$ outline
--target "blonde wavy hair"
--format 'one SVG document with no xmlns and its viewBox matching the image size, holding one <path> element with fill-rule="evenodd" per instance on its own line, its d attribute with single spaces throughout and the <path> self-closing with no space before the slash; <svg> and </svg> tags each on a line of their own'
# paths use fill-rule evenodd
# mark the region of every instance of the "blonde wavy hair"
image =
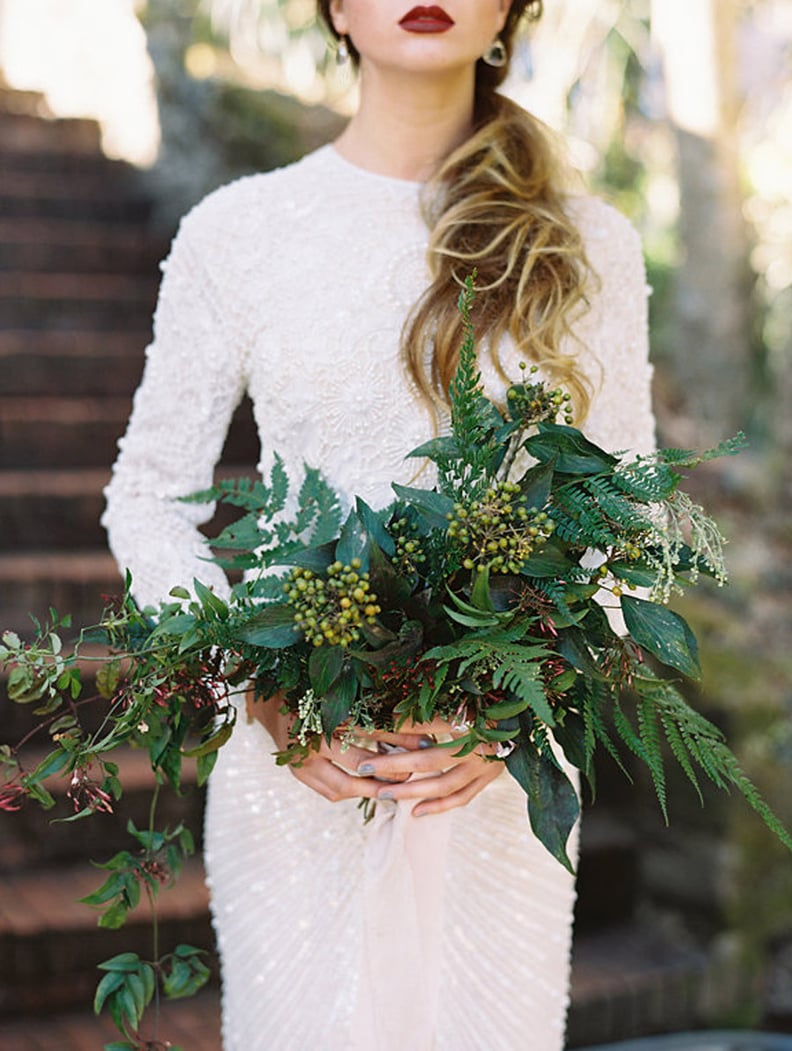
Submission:
<svg viewBox="0 0 792 1051">
<path fill-rule="evenodd" d="M 405 321 L 401 344 L 406 368 L 423 400 L 435 411 L 447 407 L 449 385 L 457 365 L 463 325 L 457 306 L 460 287 L 475 269 L 477 292 L 473 321 L 478 345 L 487 347 L 498 372 L 506 380 L 497 349 L 506 335 L 525 359 L 540 366 L 545 376 L 570 392 L 576 421 L 586 418 L 592 391 L 576 355 L 563 349 L 566 341 L 574 335 L 573 324 L 585 308 L 591 274 L 580 233 L 565 211 L 569 178 L 567 166 L 552 134 L 539 120 L 497 92 L 509 66 L 495 68 L 479 60 L 476 70 L 474 134 L 447 157 L 423 191 L 423 211 L 429 228 L 428 261 L 432 281 Z M 501 38 L 510 59 L 520 18 L 539 19 L 542 9 L 541 0 L 518 0 L 512 2 Z M 319 10 L 330 31 L 335 35 L 329 15 L 329 0 L 320 0 Z M 358 57 L 350 40 L 349 47 L 354 61 Z"/>
</svg>

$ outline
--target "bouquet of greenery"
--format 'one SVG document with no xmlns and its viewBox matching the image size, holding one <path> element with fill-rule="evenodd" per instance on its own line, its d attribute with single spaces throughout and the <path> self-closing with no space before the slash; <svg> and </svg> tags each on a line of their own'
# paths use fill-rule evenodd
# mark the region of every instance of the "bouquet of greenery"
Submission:
<svg viewBox="0 0 792 1051">
<path fill-rule="evenodd" d="M 147 749 L 159 784 L 181 785 L 183 758 L 195 757 L 202 783 L 232 730 L 237 710 L 228 697 L 254 683 L 258 697 L 278 695 L 293 717 L 289 745 L 277 761 L 297 764 L 327 737 L 444 721 L 455 729 L 445 746 L 464 753 L 484 744 L 524 788 L 531 829 L 555 858 L 572 869 L 565 847 L 580 806 L 560 756 L 592 780 L 594 754 L 602 748 L 622 766 L 625 751 L 648 767 L 664 815 L 666 811 L 664 761 L 673 756 L 698 792 L 698 771 L 720 788 L 736 786 L 790 850 L 792 840 L 745 776 L 719 730 L 687 704 L 673 677 L 699 677 L 696 641 L 686 621 L 667 607 L 668 596 L 703 573 L 725 581 L 721 537 L 713 521 L 680 489 L 681 471 L 741 448 L 741 437 L 704 454 L 670 449 L 634 460 L 598 448 L 569 423 L 568 397 L 527 375 L 509 388 L 503 411 L 483 394 L 469 317 L 473 293 L 470 281 L 460 300 L 467 333 L 451 390 L 451 429 L 409 454 L 435 464 L 436 482 L 431 488 L 394 486 L 395 501 L 377 511 L 358 498 L 344 517 L 339 499 L 317 471 L 307 468 L 291 519 L 285 513 L 290 482 L 278 458 L 267 481 L 233 480 L 188 498 L 200 502 L 223 500 L 243 510 L 242 516 L 212 541 L 220 564 L 246 571 L 226 602 L 196 580 L 191 592 L 177 587 L 159 609 L 138 610 L 129 592 L 64 656 L 57 617 L 29 644 L 6 632 L 0 650 L 12 701 L 35 704 L 38 726 L 50 735 L 52 750 L 33 770 L 24 769 L 22 747 L 0 749 L 7 779 L 0 789 L 0 808 L 15 809 L 26 795 L 48 808 L 54 801 L 43 781 L 57 773 L 68 775 L 77 818 L 112 808 L 123 789 L 109 753 L 125 743 Z M 145 963 L 128 953 L 107 962 L 96 1005 L 106 1002 L 129 1042 L 112 1046 L 134 1048 L 138 1024 L 158 979 L 169 996 L 192 992 L 207 976 L 196 951 L 182 946 L 167 960 Z M 108 880 L 87 902 L 104 907 L 103 925 L 120 926 L 144 889 L 153 900 L 163 870 L 172 874 L 191 845 L 186 829 L 157 832 L 153 826 L 136 835 L 139 853 L 123 852 L 107 863 Z M 107 706 L 98 732 L 83 727 L 80 664 L 98 638 L 106 644 L 96 679 Z"/>
</svg>

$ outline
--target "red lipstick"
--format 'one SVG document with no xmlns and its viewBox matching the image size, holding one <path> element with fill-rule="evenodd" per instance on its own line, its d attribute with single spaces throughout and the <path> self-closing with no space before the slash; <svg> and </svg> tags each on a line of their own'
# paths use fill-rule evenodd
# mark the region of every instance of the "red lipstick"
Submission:
<svg viewBox="0 0 792 1051">
<path fill-rule="evenodd" d="M 454 21 L 441 7 L 434 5 L 430 6 L 417 6 L 413 8 L 400 20 L 399 25 L 406 31 L 416 33 L 441 33 L 447 31 L 454 26 Z"/>
</svg>

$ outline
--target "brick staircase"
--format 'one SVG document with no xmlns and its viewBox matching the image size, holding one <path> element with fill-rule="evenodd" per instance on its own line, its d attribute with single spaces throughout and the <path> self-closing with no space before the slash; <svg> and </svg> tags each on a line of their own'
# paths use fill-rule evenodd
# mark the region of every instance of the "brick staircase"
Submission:
<svg viewBox="0 0 792 1051">
<path fill-rule="evenodd" d="M 141 372 L 159 277 L 158 262 L 167 252 L 169 238 L 148 228 L 150 203 L 135 169 L 103 157 L 94 121 L 48 119 L 40 96 L 0 89 L 0 627 L 30 633 L 29 612 L 43 618 L 51 604 L 81 624 L 93 623 L 103 607 L 102 594 L 117 594 L 122 586 L 99 523 L 103 492 Z M 82 824 L 48 824 L 48 817 L 31 807 L 17 815 L 0 815 L 0 1051 L 94 1051 L 116 1034 L 108 1020 L 93 1020 L 90 1009 L 99 961 L 127 948 L 150 956 L 150 931 L 145 910 L 139 910 L 121 934 L 98 929 L 93 911 L 75 901 L 102 882 L 102 874 L 86 862 L 129 847 L 126 820 L 145 826 L 152 779 L 144 755 L 123 756 L 124 812 Z M 161 897 L 161 944 L 211 944 L 201 861 L 192 860 L 175 890 Z M 162 1032 L 189 1051 L 219 1051 L 218 995 L 214 989 L 191 1003 L 165 1005 Z M 257 455 L 250 417 L 242 409 L 229 435 L 225 463 L 250 465 Z M 181 800 L 167 799 L 162 823 L 186 822 L 199 832 L 203 800 L 196 790 Z M 16 740 L 26 731 L 26 712 L 0 700 L 2 740 Z"/>
<path fill-rule="evenodd" d="M 98 522 L 116 440 L 124 429 L 149 334 L 158 277 L 157 262 L 167 251 L 167 239 L 147 230 L 149 203 L 134 170 L 101 156 L 97 126 L 88 120 L 48 120 L 38 96 L 0 89 L 0 577 L 0 628 L 29 631 L 29 611 L 42 618 L 50 606 L 73 613 L 75 623 L 92 623 L 101 610 L 101 594 L 119 592 L 120 581 Z M 128 817 L 143 825 L 151 781 L 143 756 L 123 758 L 126 788 L 123 813 L 76 825 L 46 825 L 47 818 L 32 807 L 17 815 L 0 815 L 0 1051 L 95 1051 L 116 1033 L 110 1024 L 89 1014 L 98 961 L 126 949 L 148 954 L 150 936 L 144 914 L 137 914 L 121 934 L 98 929 L 92 912 L 74 900 L 101 883 L 101 874 L 85 862 L 130 845 L 123 829 Z M 683 951 L 660 932 L 634 921 L 640 886 L 637 838 L 609 801 L 608 786 L 584 826 L 569 1042 L 573 1046 L 638 1035 L 698 1019 L 704 1000 L 727 988 L 710 960 L 695 951 Z M 211 944 L 201 866 L 196 859 L 162 905 L 162 943 Z M 191 1002 L 164 1005 L 162 1033 L 188 1051 L 219 1051 L 218 995 L 214 988 Z M 224 459 L 232 472 L 256 458 L 249 412 L 243 410 L 232 427 Z M 168 800 L 162 818 L 200 830 L 202 798 L 193 790 L 182 800 Z M 2 740 L 16 740 L 24 731 L 25 713 L 0 698 Z"/>
</svg>

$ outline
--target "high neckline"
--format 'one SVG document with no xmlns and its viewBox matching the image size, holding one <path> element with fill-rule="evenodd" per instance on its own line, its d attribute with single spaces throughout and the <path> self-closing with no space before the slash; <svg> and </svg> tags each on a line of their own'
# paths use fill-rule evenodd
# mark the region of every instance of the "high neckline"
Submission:
<svg viewBox="0 0 792 1051">
<path fill-rule="evenodd" d="M 386 184 L 398 188 L 403 188 L 405 192 L 416 192 L 421 190 L 426 183 L 420 181 L 403 178 L 369 170 L 349 160 L 340 153 L 335 144 L 331 142 L 320 148 L 316 153 L 325 155 L 339 168 L 355 174 L 361 178 Z"/>
</svg>

